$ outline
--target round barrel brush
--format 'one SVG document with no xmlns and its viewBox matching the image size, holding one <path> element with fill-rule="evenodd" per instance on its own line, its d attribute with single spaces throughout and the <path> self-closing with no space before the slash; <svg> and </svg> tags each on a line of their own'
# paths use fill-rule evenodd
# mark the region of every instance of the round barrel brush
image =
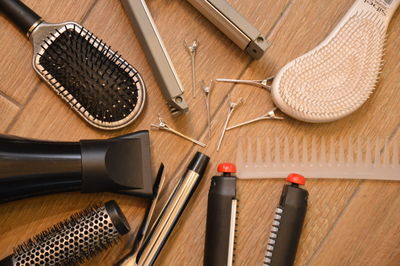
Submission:
<svg viewBox="0 0 400 266">
<path fill-rule="evenodd" d="M 83 262 L 99 253 L 109 247 L 117 241 L 120 236 L 125 234 L 130 231 L 129 225 L 124 215 L 115 201 L 110 201 L 102 205 L 95 205 L 71 216 L 69 219 L 57 224 L 15 248 L 13 254 L 0 261 L 0 266 L 35 265 L 75 265 Z"/>
<path fill-rule="evenodd" d="M 26 34 L 33 44 L 33 66 L 39 76 L 47 82 L 55 92 L 75 110 L 82 118 L 95 127 L 103 129 L 117 129 L 127 125 L 136 119 L 143 109 L 146 95 L 144 83 L 139 73 L 115 51 L 82 26 L 74 22 L 69 22 L 54 24 L 44 22 L 41 17 L 18 0 L 0 0 L 0 11 L 17 26 L 20 30 Z"/>
</svg>

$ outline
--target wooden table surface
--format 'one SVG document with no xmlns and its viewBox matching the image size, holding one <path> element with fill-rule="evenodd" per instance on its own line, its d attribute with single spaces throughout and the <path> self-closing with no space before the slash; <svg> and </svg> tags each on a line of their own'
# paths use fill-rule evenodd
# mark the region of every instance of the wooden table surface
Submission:
<svg viewBox="0 0 400 266">
<path fill-rule="evenodd" d="M 400 141 L 399 101 L 400 97 L 400 11 L 396 12 L 388 31 L 384 67 L 376 90 L 365 104 L 353 114 L 339 121 L 327 124 L 308 124 L 290 119 L 260 122 L 228 133 L 219 153 L 215 149 L 227 111 L 227 96 L 230 92 L 234 100 L 242 96 L 246 102 L 232 117 L 231 124 L 259 116 L 274 106 L 267 91 L 258 88 L 241 85 L 216 84 L 211 97 L 212 137 L 208 138 L 204 99 L 199 88 L 197 97 L 193 99 L 188 92 L 186 98 L 191 110 L 187 114 L 174 118 L 170 115 L 142 49 L 118 0 L 39 0 L 23 0 L 49 22 L 78 21 L 121 53 L 142 75 L 147 86 L 148 98 L 145 110 L 137 121 L 122 130 L 111 132 L 97 130 L 87 125 L 40 80 L 31 66 L 32 50 L 31 43 L 0 15 L 0 57 L 3 61 L 0 65 L 0 133 L 40 139 L 66 141 L 95 138 L 109 138 L 137 130 L 150 129 L 149 124 L 157 121 L 157 112 L 161 114 L 171 126 L 208 144 L 207 148 L 202 148 L 167 132 L 151 131 L 152 152 L 154 168 L 162 161 L 166 166 L 167 187 L 163 199 L 181 176 L 189 160 L 196 151 L 201 151 L 211 156 L 211 162 L 205 177 L 184 213 L 157 261 L 157 265 L 202 265 L 203 257 L 207 197 L 211 177 L 216 174 L 217 163 L 234 162 L 238 136 L 258 137 L 277 135 L 293 136 L 314 135 L 341 137 L 353 136 L 388 137 L 390 142 Z M 228 1 L 273 43 L 261 60 L 253 61 L 184 0 L 147 0 L 149 7 L 184 87 L 190 93 L 191 73 L 189 56 L 183 45 L 184 40 L 190 42 L 197 38 L 200 44 L 197 59 L 197 79 L 209 80 L 220 77 L 248 79 L 261 79 L 273 75 L 286 63 L 316 46 L 333 28 L 353 2 L 348 0 L 322 0 L 318 1 L 300 0 L 232 0 Z M 305 186 L 309 192 L 309 206 L 295 265 L 400 265 L 400 183 L 383 181 L 329 180 L 309 180 Z M 132 232 L 116 245 L 89 261 L 86 265 L 111 265 L 129 250 L 133 237 L 143 216 L 146 204 L 144 199 L 109 193 L 87 194 L 72 192 L 37 197 L 1 204 L 0 209 L 0 258 L 10 254 L 16 245 L 95 202 L 116 199 L 129 220 Z M 239 213 L 235 265 L 261 265 L 271 224 L 271 219 L 284 183 L 283 180 L 255 180 L 238 182 Z"/>
</svg>

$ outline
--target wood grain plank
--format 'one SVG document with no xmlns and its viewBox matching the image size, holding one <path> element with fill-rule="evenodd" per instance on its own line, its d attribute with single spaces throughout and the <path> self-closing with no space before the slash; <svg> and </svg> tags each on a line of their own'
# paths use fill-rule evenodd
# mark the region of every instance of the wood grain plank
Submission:
<svg viewBox="0 0 400 266">
<path fill-rule="evenodd" d="M 0 42 L 2 45 L 2 65 L 0 75 L 1 84 L 0 85 L 0 91 L 8 95 L 20 104 L 24 104 L 34 87 L 39 82 L 39 78 L 36 73 L 32 68 L 32 45 L 25 35 L 20 33 L 15 26 L 10 23 L 5 17 L 0 16 L 0 33 L 1 31 Z M 69 1 L 62 1 L 52 0 L 40 1 L 28 0 L 23 2 L 41 16 L 48 22 L 80 21 L 87 10 L 93 4 L 94 0 L 86 1 L 73 0 Z"/>
<path fill-rule="evenodd" d="M 16 104 L 12 102 L 8 99 L 1 95 L 0 96 L 0 112 L 2 119 L 1 117 L 0 128 L 0 132 L 4 132 L 10 124 L 13 121 L 20 109 Z"/>
<path fill-rule="evenodd" d="M 187 97 L 191 110 L 189 113 L 174 120 L 170 116 L 150 68 L 134 33 L 118 1 L 98 0 L 85 21 L 85 26 L 117 50 L 140 71 L 148 87 L 148 102 L 141 118 L 133 124 L 122 130 L 114 132 L 106 132 L 94 129 L 87 125 L 64 104 L 42 82 L 26 106 L 9 133 L 25 137 L 65 141 L 74 141 L 91 138 L 107 138 L 141 129 L 148 129 L 151 122 L 155 122 L 157 113 L 161 112 L 172 126 L 189 135 L 198 136 L 206 127 L 206 119 L 203 99 L 200 93 L 196 99 Z M 251 60 L 218 31 L 186 2 L 176 1 L 150 1 L 149 6 L 179 75 L 186 88 L 191 85 L 190 62 L 187 53 L 183 46 L 183 41 L 198 38 L 203 50 L 199 53 L 197 66 L 199 79 L 209 79 L 224 73 L 234 76 L 239 76 Z M 0 215 L 12 220 L 16 217 L 21 221 L 20 229 L 25 231 L 10 243 L 9 239 L 13 234 L 8 231 L 9 227 L 0 226 L 0 234 L 5 235 L 0 241 L 0 245 L 8 248 L 0 251 L 0 258 L 11 252 L 11 247 L 41 230 L 67 216 L 47 215 L 57 212 L 61 201 L 66 208 L 74 206 L 74 210 L 83 208 L 92 201 L 106 197 L 101 195 L 83 195 L 76 193 L 64 193 L 59 195 L 53 195 L 4 204 L 7 208 Z M 167 165 L 167 175 L 171 186 L 178 180 L 190 156 L 188 155 L 193 148 L 192 144 L 171 134 L 160 132 L 151 132 L 154 169 L 161 160 Z M 111 196 L 123 204 L 122 208 L 131 223 L 134 233 L 137 229 L 137 218 L 143 215 L 143 205 L 132 204 L 137 198 L 107 194 L 106 198 Z M 115 262 L 117 257 L 129 250 L 131 242 L 125 240 L 118 246 L 89 262 L 90 266 L 102 263 Z M 29 211 L 25 219 L 16 209 L 19 204 L 26 204 L 27 208 L 35 209 L 42 204 L 46 206 L 44 210 L 34 215 Z M 218 106 L 225 95 L 226 91 L 216 91 L 212 100 L 214 106 Z M 277 11 L 275 17 L 279 16 L 279 9 L 284 7 L 286 0 L 275 4 L 268 0 L 264 6 L 270 5 Z M 32 230 L 26 230 L 27 226 L 36 225 L 38 217 L 46 217 L 46 223 Z M 274 23 L 263 23 L 262 31 L 267 32 Z M 202 249 L 198 247 L 196 261 L 201 262 Z M 180 31 L 174 31 L 177 23 L 184 26 Z M 54 203 L 44 203 L 49 199 L 59 199 Z M 203 242 L 200 234 L 197 241 Z M 77 8 L 71 1 L 72 9 Z M 249 5 L 243 9 L 252 9 Z"/>
</svg>

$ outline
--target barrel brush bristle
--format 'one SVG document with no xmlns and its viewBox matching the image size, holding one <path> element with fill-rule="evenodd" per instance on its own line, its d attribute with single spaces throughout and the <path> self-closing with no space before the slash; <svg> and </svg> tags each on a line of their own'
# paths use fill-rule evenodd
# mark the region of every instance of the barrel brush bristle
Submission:
<svg viewBox="0 0 400 266">
<path fill-rule="evenodd" d="M 120 236 L 126 233 L 130 230 L 128 223 L 117 205 L 113 200 L 103 205 L 95 205 L 73 215 L 68 219 L 55 225 L 16 247 L 13 254 L 0 262 L 1 265 L 76 265 L 82 263 L 106 249 L 118 241 Z"/>
</svg>

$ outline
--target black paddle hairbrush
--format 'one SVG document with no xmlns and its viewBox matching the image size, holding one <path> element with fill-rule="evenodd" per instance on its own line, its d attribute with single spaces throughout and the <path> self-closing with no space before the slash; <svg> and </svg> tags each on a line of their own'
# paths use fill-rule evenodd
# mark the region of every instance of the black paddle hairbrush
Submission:
<svg viewBox="0 0 400 266">
<path fill-rule="evenodd" d="M 136 119 L 143 109 L 146 95 L 144 83 L 139 73 L 116 52 L 82 26 L 74 22 L 68 22 L 57 24 L 46 23 L 33 11 L 18 0 L 0 0 L 0 11 L 13 21 L 20 30 L 27 34 L 33 45 L 34 54 L 33 59 L 33 66 L 36 71 L 53 89 L 63 99 L 82 117 L 93 126 L 103 129 L 117 129 L 127 125 Z"/>
<path fill-rule="evenodd" d="M 124 215 L 115 201 L 110 201 L 102 205 L 95 205 L 73 215 L 68 219 L 55 225 L 15 248 L 13 254 L 0 261 L 0 266 L 37 265 L 77 265 L 96 255 L 116 242 L 120 236 L 130 232 L 130 227 Z"/>
</svg>

